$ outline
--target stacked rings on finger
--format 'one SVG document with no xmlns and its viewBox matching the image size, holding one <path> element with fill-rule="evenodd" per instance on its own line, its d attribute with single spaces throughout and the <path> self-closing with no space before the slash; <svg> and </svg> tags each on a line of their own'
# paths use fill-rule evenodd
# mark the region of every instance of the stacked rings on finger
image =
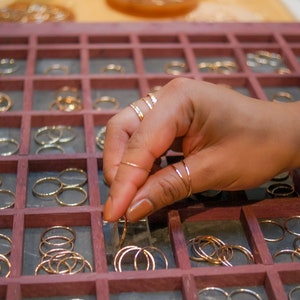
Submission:
<svg viewBox="0 0 300 300">
<path fill-rule="evenodd" d="M 152 110 L 154 106 L 158 101 L 156 97 L 155 97 L 153 93 L 148 93 L 146 97 L 141 98 L 141 100 L 145 102 L 145 103 L 149 109 L 150 110 Z M 134 102 L 130 104 L 130 107 L 134 110 L 138 117 L 141 122 L 144 118 L 144 115 L 142 111 L 138 105 Z"/>
<path fill-rule="evenodd" d="M 175 171 L 179 177 L 181 179 L 187 190 L 187 193 L 186 198 L 187 198 L 192 195 L 192 190 L 191 177 L 190 172 L 188 167 L 184 161 L 183 159 L 181 162 L 183 164 L 185 171 L 187 175 L 187 179 L 185 179 L 183 175 L 182 175 L 180 171 L 175 165 L 171 165 L 171 166 Z"/>
</svg>

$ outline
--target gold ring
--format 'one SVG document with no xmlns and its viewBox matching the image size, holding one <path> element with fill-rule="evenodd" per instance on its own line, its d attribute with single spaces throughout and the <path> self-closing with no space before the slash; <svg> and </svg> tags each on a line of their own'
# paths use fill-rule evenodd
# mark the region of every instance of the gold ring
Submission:
<svg viewBox="0 0 300 300">
<path fill-rule="evenodd" d="M 283 75 L 287 74 L 291 74 L 292 72 L 289 68 L 285 67 L 282 67 L 278 68 L 274 71 L 278 74 Z"/>
<path fill-rule="evenodd" d="M 115 71 L 119 73 L 125 73 L 126 71 L 124 67 L 118 64 L 109 64 L 105 66 L 100 69 L 100 73 L 110 72 L 111 71 Z"/>
<path fill-rule="evenodd" d="M 11 201 L 7 204 L 3 206 L 0 206 L 0 210 L 6 209 L 12 207 L 13 207 L 13 206 L 15 202 L 15 192 L 14 194 L 11 190 L 5 189 L 0 189 L 0 194 L 6 194 L 12 198 L 13 200 Z"/>
<path fill-rule="evenodd" d="M 56 126 L 45 126 L 38 129 L 35 134 L 34 137 L 35 142 L 40 145 L 45 145 L 54 144 L 58 142 L 62 135 L 62 129 Z M 58 134 L 54 136 L 54 134 L 51 135 L 49 132 L 54 132 L 55 130 Z M 45 139 L 42 138 L 45 137 Z"/>
<path fill-rule="evenodd" d="M 0 93 L 0 112 L 4 112 L 10 110 L 11 106 L 12 108 L 13 103 L 12 99 L 6 94 L 2 93 Z"/>
<path fill-rule="evenodd" d="M 57 64 L 53 64 L 51 65 L 46 68 L 45 67 L 44 74 L 48 74 L 56 71 L 60 71 L 64 74 L 66 74 L 64 75 L 70 74 L 70 70 L 68 66 L 67 65 Z"/>
<path fill-rule="evenodd" d="M 279 223 L 279 222 L 273 220 L 267 219 L 269 220 L 262 220 L 258 223 L 263 224 L 274 224 L 272 225 L 279 227 L 281 229 L 282 235 L 277 238 L 272 238 L 264 237 L 264 240 L 270 242 L 277 242 L 283 240 L 285 236 L 285 231 L 284 226 Z"/>
<path fill-rule="evenodd" d="M 58 193 L 59 193 L 63 186 L 62 182 L 56 177 L 44 177 L 35 181 L 35 182 L 32 188 L 32 194 L 37 197 L 40 198 L 48 198 L 54 196 Z M 39 186 L 40 190 L 45 183 L 49 183 L 55 186 L 55 189 L 51 190 L 48 192 L 37 191 Z"/>
<path fill-rule="evenodd" d="M 256 299 L 261 300 L 262 300 L 261 296 L 256 292 L 250 289 L 240 288 L 238 289 L 236 289 L 229 293 L 229 299 L 231 299 L 233 295 L 238 294 L 248 294 L 254 296 Z"/>
<path fill-rule="evenodd" d="M 49 108 L 51 110 L 56 107 L 58 110 L 66 112 L 70 112 L 82 110 L 82 104 L 80 99 L 76 97 L 72 96 L 68 95 L 70 96 L 59 96 L 51 103 Z"/>
<path fill-rule="evenodd" d="M 41 153 L 52 149 L 53 150 L 57 150 L 61 153 L 65 153 L 64 149 L 60 145 L 54 144 L 46 144 L 42 146 L 37 149 L 35 153 L 38 154 L 43 154 Z"/>
<path fill-rule="evenodd" d="M 168 268 L 168 261 L 166 256 L 164 252 L 160 249 L 156 247 L 152 246 L 147 246 L 140 248 L 135 255 L 134 260 L 134 267 L 136 271 L 140 270 L 138 268 L 137 262 L 138 256 L 139 256 L 141 252 L 147 251 L 147 255 L 149 253 L 151 254 L 149 250 L 153 250 L 155 252 L 159 253 L 162 257 L 164 261 L 166 271 Z M 154 267 L 155 269 L 155 264 Z"/>
<path fill-rule="evenodd" d="M 57 138 L 56 132 L 58 131 L 60 136 L 57 142 L 54 143 L 66 143 L 71 141 L 75 139 L 76 138 L 76 134 L 71 126 L 61 125 L 56 125 L 51 127 L 50 127 L 47 133 L 51 140 L 56 140 Z"/>
<path fill-rule="evenodd" d="M 148 93 L 147 95 L 150 99 L 153 105 L 157 104 L 158 100 L 157 99 L 154 95 L 153 93 Z"/>
<path fill-rule="evenodd" d="M 295 221 L 296 219 L 298 224 L 299 223 L 300 217 L 300 216 L 294 216 L 292 217 L 291 217 L 285 220 L 284 227 L 286 230 L 287 231 L 291 234 L 296 236 L 300 236 L 300 225 L 299 227 L 299 231 L 292 230 L 290 227 L 292 226 L 288 223 L 294 220 Z"/>
<path fill-rule="evenodd" d="M 151 172 L 151 169 L 148 169 L 141 166 L 137 164 L 131 162 L 125 161 L 126 162 L 121 162 L 119 163 L 125 165 L 130 166 L 136 168 L 138 168 L 145 171 L 149 173 Z"/>
<path fill-rule="evenodd" d="M 76 98 L 80 97 L 79 96 L 79 92 L 77 88 L 78 87 L 64 86 L 60 88 L 59 88 L 55 94 L 55 98 L 68 96 L 72 96 Z"/>
<path fill-rule="evenodd" d="M 294 257 L 297 256 L 299 260 L 300 258 L 300 252 L 295 251 L 297 250 L 289 249 L 284 249 L 280 250 L 273 254 L 273 258 L 275 261 L 275 258 L 281 255 L 288 254 L 289 254 L 292 262 L 294 261 Z"/>
<path fill-rule="evenodd" d="M 70 236 L 70 240 L 71 242 L 75 242 L 76 238 L 76 233 L 71 227 L 65 226 L 58 225 L 54 226 L 47 228 L 42 232 L 41 237 L 41 241 L 44 241 L 45 238 L 49 236 L 53 236 L 58 234 L 56 234 L 57 231 L 61 232 L 65 232 L 64 236 Z"/>
<path fill-rule="evenodd" d="M 168 63 L 166 63 L 164 70 L 166 74 L 175 75 L 179 75 L 188 71 L 186 63 L 181 61 L 172 61 Z"/>
<path fill-rule="evenodd" d="M 87 198 L 87 193 L 85 189 L 79 186 L 64 186 L 59 192 L 55 194 L 55 199 L 60 205 L 65 206 L 73 207 L 75 206 L 79 206 L 86 202 Z M 79 200 L 81 201 L 69 203 L 62 200 L 58 197 L 61 196 L 65 191 L 66 193 L 69 191 L 74 191 L 83 195 L 83 198 Z"/>
<path fill-rule="evenodd" d="M 18 66 L 15 60 L 16 59 L 10 58 L 3 58 L 1 59 L 0 60 L 0 75 L 6 75 L 11 74 L 17 71 L 19 67 Z"/>
<path fill-rule="evenodd" d="M 7 266 L 7 270 L 8 269 L 5 275 L 3 276 L 7 278 L 10 275 L 11 271 L 11 264 L 8 258 L 5 256 L 1 254 L 0 255 L 0 261 L 4 262 Z M 1 269 L 3 269 L 2 267 L 1 265 Z"/>
<path fill-rule="evenodd" d="M 183 165 L 187 175 L 187 182 L 184 178 L 180 171 L 175 165 L 171 165 L 171 166 L 175 171 L 184 184 L 187 190 L 187 194 L 185 198 L 187 198 L 192 194 L 192 190 L 191 179 L 190 172 L 188 167 L 184 161 L 183 159 L 181 162 Z"/>
<path fill-rule="evenodd" d="M 49 256 L 49 252 L 52 251 L 60 249 L 61 250 L 73 250 L 74 248 L 74 242 L 69 239 L 68 237 L 64 236 L 50 236 L 46 238 L 45 238 L 40 242 L 39 247 L 39 251 L 41 255 L 45 258 L 48 256 Z M 52 243 L 51 240 L 65 240 L 65 242 L 56 243 Z M 63 248 L 56 248 L 44 250 L 45 247 L 49 248 L 50 247 L 65 247 Z M 64 248 L 67 247 L 69 248 Z"/>
<path fill-rule="evenodd" d="M 204 293 L 207 295 L 210 291 L 214 292 L 218 292 L 222 294 L 222 295 L 226 297 L 226 299 L 230 299 L 229 296 L 229 295 L 224 289 L 217 287 L 207 287 L 202 289 L 198 292 L 198 296 L 199 296 Z"/>
<path fill-rule="evenodd" d="M 0 138 L 0 145 L 3 146 L 8 147 L 8 149 L 10 144 L 11 144 L 13 148 L 11 151 L 1 152 L 0 151 L 0 156 L 9 156 L 14 154 L 18 152 L 19 148 L 19 142 L 16 140 L 12 138 Z"/>
<path fill-rule="evenodd" d="M 97 134 L 96 139 L 96 143 L 98 147 L 102 150 L 104 150 L 105 137 L 106 133 L 106 126 L 103 126 L 99 131 Z"/>
<path fill-rule="evenodd" d="M 300 290 L 300 285 L 299 285 L 295 287 L 290 290 L 288 296 L 290 297 L 287 299 L 292 300 L 296 300 L 296 298 L 293 298 L 293 294 L 298 290 Z"/>
<path fill-rule="evenodd" d="M 276 183 L 269 185 L 266 190 L 268 194 L 272 196 L 273 197 L 289 197 L 293 195 L 295 191 L 295 189 L 293 185 L 285 183 Z"/>
<path fill-rule="evenodd" d="M 131 105 L 130 103 L 130 107 L 134 110 L 138 117 L 140 121 L 142 121 L 144 117 L 144 115 L 140 108 L 136 105 L 132 103 Z"/>
<path fill-rule="evenodd" d="M 292 94 L 288 92 L 282 91 L 277 93 L 272 96 L 272 100 L 271 101 L 281 102 L 281 100 L 285 100 L 292 101 L 294 100 Z"/>
<path fill-rule="evenodd" d="M 0 233 L 0 239 L 6 240 L 8 242 L 9 246 L 9 250 L 5 251 L 7 252 L 1 253 L 1 254 L 5 256 L 8 256 L 11 252 L 12 241 L 7 235 L 3 234 Z"/>
<path fill-rule="evenodd" d="M 298 252 L 300 252 L 300 246 L 297 245 L 299 244 L 297 244 L 300 239 L 300 236 L 299 236 L 295 238 L 293 242 L 294 250 Z"/>
<path fill-rule="evenodd" d="M 101 104 L 106 103 L 111 103 L 113 106 L 112 110 L 113 109 L 118 109 L 120 105 L 119 101 L 114 97 L 108 96 L 102 96 L 94 101 L 93 108 L 97 110 L 102 110 Z"/>
<path fill-rule="evenodd" d="M 59 179 L 65 187 L 66 186 L 70 187 L 83 186 L 87 181 L 87 174 L 84 170 L 77 168 L 67 168 L 60 172 L 58 176 Z M 79 182 L 75 183 L 71 183 L 67 181 L 71 179 L 72 180 L 76 180 Z"/>
</svg>

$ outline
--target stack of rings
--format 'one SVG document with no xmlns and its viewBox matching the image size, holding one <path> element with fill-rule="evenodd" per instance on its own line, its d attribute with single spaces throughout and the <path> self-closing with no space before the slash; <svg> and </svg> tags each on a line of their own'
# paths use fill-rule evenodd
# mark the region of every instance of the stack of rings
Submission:
<svg viewBox="0 0 300 300">
<path fill-rule="evenodd" d="M 197 262 L 208 262 L 217 265 L 232 266 L 234 265 L 230 262 L 234 256 L 234 252 L 237 251 L 241 252 L 246 258 L 248 264 L 254 263 L 254 258 L 251 252 L 246 248 L 240 245 L 227 244 L 220 239 L 216 237 L 212 236 L 198 236 L 188 241 L 187 246 L 191 245 L 190 246 L 190 259 Z M 207 253 L 209 251 L 212 253 Z"/>
<path fill-rule="evenodd" d="M 34 140 L 40 147 L 36 150 L 36 154 L 40 154 L 48 150 L 55 150 L 59 151 L 63 154 L 65 152 L 63 147 L 59 144 L 62 144 L 73 141 L 76 137 L 76 135 L 72 127 L 71 126 L 61 125 L 56 125 L 52 126 L 46 126 L 39 128 L 36 132 L 34 136 Z"/>
<path fill-rule="evenodd" d="M 49 274 L 70 274 L 70 275 L 85 271 L 86 269 L 93 273 L 92 265 L 79 253 L 74 251 L 74 246 L 76 237 L 76 233 L 72 228 L 65 226 L 54 226 L 49 228 L 48 228 L 43 232 L 41 236 L 41 240 L 39 246 L 39 251 L 41 255 L 41 259 L 40 263 L 36 266 L 35 271 L 35 275 L 38 275 L 39 272 L 43 270 L 45 272 Z M 65 234 L 57 234 L 57 232 L 62 232 Z"/>
<path fill-rule="evenodd" d="M 10 261 L 8 257 L 10 254 L 11 253 L 12 241 L 10 237 L 4 234 L 1 234 L 0 232 L 0 236 L 1 244 L 5 247 L 5 251 L 1 253 L 0 254 L 0 277 L 6 277 L 6 278 L 10 275 L 11 271 L 11 265 Z"/>
<path fill-rule="evenodd" d="M 168 269 L 168 261 L 166 256 L 163 251 L 156 247 L 152 246 L 140 247 L 131 245 L 122 248 L 118 251 L 114 257 L 114 261 L 113 262 L 115 271 L 117 272 L 121 272 L 123 271 L 122 266 L 123 261 L 128 254 L 129 257 L 133 256 L 128 253 L 134 254 L 133 262 L 133 266 L 135 271 L 138 271 L 139 269 L 138 259 L 142 256 L 146 261 L 146 266 L 145 271 L 151 270 L 155 270 L 156 268 L 156 261 L 153 254 L 152 253 L 156 252 L 163 258 L 164 262 L 165 269 Z"/>
<path fill-rule="evenodd" d="M 59 205 L 66 206 L 78 206 L 84 204 L 87 200 L 88 197 L 87 192 L 82 186 L 87 183 L 87 175 L 85 171 L 81 169 L 75 168 L 68 168 L 59 173 L 58 177 L 46 177 L 40 178 L 36 180 L 32 188 L 32 194 L 36 197 L 41 199 L 52 200 L 54 196 L 56 201 Z M 79 201 L 74 202 L 65 201 L 61 198 L 65 197 L 71 190 L 72 194 L 72 198 L 74 198 L 74 192 L 82 195 L 79 199 Z M 79 176 L 78 182 L 70 182 L 68 178 L 68 174 L 71 175 L 76 173 L 77 177 Z M 46 193 L 44 190 L 47 188 Z"/>
<path fill-rule="evenodd" d="M 190 197 L 192 193 L 192 186 L 190 172 L 188 167 L 184 161 L 183 159 L 181 162 L 183 165 L 185 171 L 187 175 L 187 180 L 185 180 L 179 169 L 174 165 L 171 165 L 171 166 L 175 171 L 185 186 L 187 190 L 187 195 L 184 197 L 186 198 Z"/>
<path fill-rule="evenodd" d="M 70 112 L 82 110 L 82 103 L 80 98 L 79 97 L 78 88 L 74 87 L 65 86 L 61 88 L 56 92 L 56 97 L 54 101 L 50 104 L 50 110 L 55 109 L 65 112 Z"/>
<path fill-rule="evenodd" d="M 1 93 L 0 94 L 0 112 L 4 112 L 10 110 L 13 105 L 13 101 L 12 100 L 7 94 Z"/>
</svg>

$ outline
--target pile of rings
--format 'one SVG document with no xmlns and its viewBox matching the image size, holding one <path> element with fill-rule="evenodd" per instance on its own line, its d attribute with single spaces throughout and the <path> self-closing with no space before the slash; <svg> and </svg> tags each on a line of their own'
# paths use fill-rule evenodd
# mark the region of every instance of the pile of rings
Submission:
<svg viewBox="0 0 300 300">
<path fill-rule="evenodd" d="M 260 67 L 263 66 L 267 66 L 275 69 L 275 72 L 279 74 L 290 74 L 291 72 L 290 68 L 282 67 L 283 61 L 282 56 L 278 53 L 268 51 L 264 50 L 258 50 L 256 51 L 247 53 L 247 65 L 252 68 Z"/>
<path fill-rule="evenodd" d="M 76 233 L 71 227 L 63 226 L 53 226 L 48 228 L 42 233 L 39 246 L 39 250 L 41 257 L 40 263 L 36 266 L 35 271 L 35 275 L 37 275 L 43 271 L 49 274 L 69 274 L 71 275 L 87 271 L 93 272 L 93 268 L 89 261 L 88 261 L 78 252 L 74 251 L 74 247 L 76 238 Z"/>
<path fill-rule="evenodd" d="M 246 258 L 248 264 L 254 263 L 254 258 L 251 252 L 247 248 L 240 245 L 227 244 L 220 239 L 214 236 L 208 235 L 198 236 L 189 240 L 187 244 L 189 250 L 190 256 L 189 256 L 192 261 L 201 262 L 207 262 L 216 265 L 233 266 L 232 260 L 236 251 L 241 252 Z"/>
<path fill-rule="evenodd" d="M 198 65 L 198 69 L 201 71 L 216 73 L 223 74 L 230 74 L 237 71 L 238 69 L 236 62 L 235 62 L 231 60 L 223 60 L 225 61 L 206 62 L 200 62 Z"/>
<path fill-rule="evenodd" d="M 87 182 L 87 175 L 85 171 L 81 169 L 77 168 L 67 168 L 59 173 L 57 177 L 53 176 L 47 177 L 43 177 L 36 180 L 32 188 L 32 193 L 35 197 L 46 200 L 51 200 L 54 198 L 59 205 L 64 206 L 78 206 L 84 204 L 87 200 L 88 196 L 87 192 L 83 187 Z M 63 199 L 69 199 L 68 194 L 72 196 L 72 199 L 78 199 L 80 200 L 70 202 Z M 74 177 L 76 180 L 74 183 L 67 178 L 70 178 L 74 181 Z M 80 195 L 75 197 L 75 193 Z"/>
<path fill-rule="evenodd" d="M 10 275 L 11 271 L 11 264 L 9 258 L 9 256 L 11 252 L 12 241 L 10 238 L 10 237 L 5 234 L 0 233 L 1 248 L 0 259 L 0 277 L 7 277 Z M 2 252 L 2 248 L 6 249 Z"/>
<path fill-rule="evenodd" d="M 282 249 L 278 251 L 273 254 L 273 260 L 280 256 L 288 256 L 292 262 L 296 260 L 296 261 L 300 261 L 300 216 L 293 216 L 286 219 L 282 225 L 279 221 L 268 219 L 262 220 L 259 222 L 263 231 L 266 231 L 267 226 L 272 226 L 275 228 L 277 227 L 282 233 L 276 237 L 267 236 L 266 232 L 264 232 L 264 237 L 265 241 L 273 243 L 282 241 L 285 237 L 286 233 L 296 236 L 293 241 L 293 248 L 288 248 Z M 298 230 L 293 229 L 296 227 Z"/>
<path fill-rule="evenodd" d="M 61 88 L 56 92 L 56 96 L 53 102 L 51 102 L 49 106 L 50 110 L 57 110 L 65 112 L 69 112 L 78 111 L 82 110 L 83 106 L 82 107 L 82 102 L 79 96 L 79 92 L 77 88 L 75 87 L 73 87 L 65 86 Z"/>
<path fill-rule="evenodd" d="M 61 144 L 65 144 L 71 142 L 76 138 L 76 134 L 72 126 L 60 125 L 54 125 L 52 126 L 48 126 L 40 127 L 36 132 L 34 136 L 34 140 L 36 144 L 41 145 L 35 150 L 36 154 L 41 154 L 52 150 L 56 150 L 62 153 L 65 153 L 65 151 Z"/>
<path fill-rule="evenodd" d="M 134 245 L 130 245 L 122 248 L 115 254 L 113 262 L 115 271 L 118 272 L 122 272 L 123 268 L 122 265 L 125 260 L 128 266 L 128 260 L 136 272 L 141 269 L 139 266 L 141 260 L 147 264 L 144 266 L 144 270 L 148 271 L 151 270 L 155 270 L 157 265 L 156 260 L 153 253 L 157 253 L 163 259 L 164 263 L 164 268 L 168 270 L 168 260 L 166 256 L 163 251 L 156 247 L 152 246 L 139 247 Z"/>
</svg>

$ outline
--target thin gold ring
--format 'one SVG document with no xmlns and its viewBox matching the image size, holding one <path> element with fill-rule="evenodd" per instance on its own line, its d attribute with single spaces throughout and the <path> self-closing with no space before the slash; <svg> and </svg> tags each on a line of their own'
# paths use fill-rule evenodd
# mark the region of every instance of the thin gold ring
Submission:
<svg viewBox="0 0 300 300">
<path fill-rule="evenodd" d="M 285 220 L 284 227 L 286 230 L 287 231 L 291 234 L 296 236 L 300 236 L 300 227 L 298 232 L 291 229 L 288 223 L 293 220 L 295 220 L 300 219 L 300 216 L 294 216 L 292 217 L 291 217 Z"/>
<path fill-rule="evenodd" d="M 166 63 L 164 70 L 166 74 L 175 75 L 179 75 L 188 71 L 187 66 L 185 62 L 179 61 L 172 61 L 168 63 Z"/>
<path fill-rule="evenodd" d="M 55 132 L 59 131 L 59 138 L 57 142 L 58 143 L 66 143 L 71 141 L 75 139 L 76 138 L 76 134 L 72 127 L 71 126 L 61 125 L 57 125 L 50 127 L 48 131 L 47 132 L 48 136 L 52 139 L 50 140 L 55 140 L 57 139 L 57 135 L 56 137 Z"/>
<path fill-rule="evenodd" d="M 160 254 L 164 260 L 165 266 L 166 271 L 168 268 L 168 261 L 166 256 L 164 252 L 158 248 L 153 246 L 146 246 L 144 247 L 139 249 L 135 255 L 134 260 L 134 266 L 136 271 L 138 271 L 137 259 L 141 252 L 144 252 L 146 249 L 149 254 L 151 252 L 147 250 L 149 249 L 152 250 Z"/>
<path fill-rule="evenodd" d="M 51 151 L 51 149 L 55 150 L 59 150 L 62 154 L 63 153 L 65 152 L 63 148 L 59 145 L 55 144 L 46 144 L 40 147 L 36 150 L 36 154 L 40 154 L 46 150 L 46 151 L 50 149 Z"/>
<path fill-rule="evenodd" d="M 53 196 L 60 192 L 60 191 L 63 187 L 63 185 L 61 181 L 56 177 L 44 177 L 35 181 L 35 182 L 32 188 L 32 194 L 37 197 L 40 198 L 48 198 Z M 45 192 L 47 193 L 37 191 L 37 187 L 47 182 L 51 183 L 55 183 L 53 184 L 56 185 L 56 188 L 49 192 Z"/>
<path fill-rule="evenodd" d="M 62 250 L 73 250 L 74 248 L 74 242 L 70 240 L 71 239 L 65 236 L 50 236 L 46 238 L 45 238 L 40 242 L 39 247 L 39 251 L 42 256 L 45 257 L 48 255 L 49 255 L 49 251 L 54 250 L 52 251 L 60 249 L 59 251 Z M 58 239 L 59 238 L 63 240 L 66 240 L 66 242 L 57 243 L 55 244 L 48 241 L 50 241 L 54 239 Z M 58 244 L 62 247 L 69 247 L 67 248 L 56 248 L 45 251 L 44 251 L 43 247 L 55 247 L 59 246 L 56 244 Z"/>
<path fill-rule="evenodd" d="M 256 299 L 261 300 L 262 300 L 261 296 L 256 292 L 250 289 L 240 288 L 238 289 L 236 289 L 229 293 L 229 299 L 231 299 L 232 295 L 237 294 L 248 294 L 254 296 Z"/>
<path fill-rule="evenodd" d="M 114 63 L 110 64 L 109 64 L 105 66 L 100 69 L 100 73 L 103 73 L 111 71 L 115 71 L 119 73 L 125 73 L 126 71 L 124 67 L 118 64 L 112 64 Z"/>
<path fill-rule="evenodd" d="M 133 103 L 129 105 L 131 106 L 130 107 L 134 110 L 138 117 L 141 122 L 144 118 L 144 115 L 140 108 L 136 105 Z"/>
<path fill-rule="evenodd" d="M 145 103 L 151 111 L 153 108 L 153 103 L 149 101 L 148 101 L 147 97 L 148 98 L 148 96 L 146 97 L 142 97 L 141 100 L 145 102 Z"/>
<path fill-rule="evenodd" d="M 0 106 L 0 112 L 4 112 L 10 110 L 11 106 L 12 108 L 13 103 L 12 99 L 6 94 L 2 93 L 0 93 L 0 105 L 7 103 L 6 104 L 5 106 Z"/>
<path fill-rule="evenodd" d="M 14 154 L 18 152 L 19 148 L 19 142 L 16 140 L 12 138 L 0 138 L 0 144 L 12 144 L 14 148 L 10 151 L 4 152 L 0 152 L 0 156 L 9 156 Z"/>
<path fill-rule="evenodd" d="M 70 74 L 70 70 L 68 66 L 67 65 L 59 64 L 53 64 L 51 65 L 46 68 L 45 67 L 44 74 L 46 74 L 46 75 L 53 72 L 54 71 L 61 71 L 66 75 Z"/>
<path fill-rule="evenodd" d="M 40 145 L 45 145 L 54 144 L 58 142 L 62 135 L 62 129 L 61 131 L 60 127 L 54 126 L 45 126 L 38 129 L 35 134 L 34 137 L 35 142 Z M 54 136 L 48 133 L 52 131 L 57 131 L 58 133 L 58 134 Z M 41 137 L 43 136 L 45 135 L 47 136 L 47 140 L 42 139 Z M 49 138 L 51 139 L 48 139 Z"/>
<path fill-rule="evenodd" d="M 0 255 L 0 261 L 2 261 L 6 264 L 8 268 L 7 273 L 3 276 L 7 278 L 10 274 L 11 272 L 11 264 L 8 258 L 5 256 L 1 254 Z"/>
<path fill-rule="evenodd" d="M 64 186 L 59 192 L 55 194 L 55 199 L 60 205 L 65 206 L 73 207 L 75 206 L 79 206 L 86 202 L 87 198 L 87 193 L 85 189 L 79 186 Z M 75 191 L 82 194 L 83 196 L 83 198 L 79 200 L 81 201 L 75 202 L 70 203 L 62 201 L 59 196 L 65 192 L 70 190 Z"/>
<path fill-rule="evenodd" d="M 275 101 L 280 102 L 280 99 L 291 101 L 293 101 L 293 97 L 291 93 L 285 91 L 282 91 L 278 92 L 272 96 L 272 101 Z"/>
<path fill-rule="evenodd" d="M 153 93 L 148 93 L 147 95 L 150 99 L 153 105 L 157 104 L 158 100 L 157 99 L 154 95 Z"/>
<path fill-rule="evenodd" d="M 59 173 L 58 177 L 64 186 L 73 187 L 79 186 L 83 186 L 87 181 L 87 174 L 83 169 L 75 168 L 67 168 L 65 169 Z M 71 175 L 75 173 L 78 174 L 82 176 L 81 180 L 77 183 L 71 183 L 67 182 L 64 180 L 65 176 Z M 78 176 L 76 177 L 75 175 L 75 179 L 79 177 Z"/>
<path fill-rule="evenodd" d="M 42 241 L 48 236 L 54 236 L 50 234 L 52 233 L 50 232 L 61 231 L 65 231 L 66 234 L 64 236 L 72 235 L 71 236 L 70 241 L 73 242 L 76 240 L 76 233 L 71 227 L 59 225 L 58 225 L 47 228 L 43 231 L 41 235 L 41 241 Z"/>
<path fill-rule="evenodd" d="M 279 223 L 279 222 L 273 220 L 267 219 L 269 220 L 262 220 L 258 223 L 263 224 L 273 224 L 275 226 L 279 227 L 281 229 L 282 233 L 282 235 L 277 238 L 270 238 L 264 237 L 264 240 L 270 242 L 277 242 L 283 240 L 285 236 L 285 231 L 284 226 Z"/>
<path fill-rule="evenodd" d="M 300 285 L 299 285 L 295 287 L 290 290 L 288 295 L 289 299 L 290 300 L 297 300 L 293 298 L 294 291 L 295 292 L 298 290 L 300 290 Z"/>
<path fill-rule="evenodd" d="M 189 169 L 185 163 L 183 159 L 181 162 L 183 165 L 186 172 L 188 178 L 187 181 L 184 178 L 180 171 L 175 165 L 171 165 L 171 166 L 175 171 L 179 177 L 181 179 L 187 190 L 187 195 L 184 197 L 187 198 L 192 194 L 191 179 L 190 173 Z"/>
<path fill-rule="evenodd" d="M 13 207 L 15 202 L 15 193 L 10 190 L 6 189 L 0 189 L 0 195 L 3 194 L 7 194 L 13 198 L 13 200 L 6 205 L 4 206 L 0 206 L 0 210 L 1 210 Z"/>
<path fill-rule="evenodd" d="M 12 240 L 7 236 L 8 235 L 2 234 L 0 232 L 0 239 L 6 240 L 9 244 L 9 250 L 3 253 L 1 253 L 2 255 L 7 256 L 11 253 Z"/>
<path fill-rule="evenodd" d="M 210 291 L 216 291 L 220 293 L 226 297 L 227 300 L 229 298 L 229 294 L 223 289 L 218 287 L 207 287 L 202 289 L 198 292 L 198 295 L 201 295 L 202 293 L 206 293 Z"/>
<path fill-rule="evenodd" d="M 112 110 L 113 109 L 118 109 L 120 105 L 119 101 L 114 97 L 108 96 L 102 96 L 94 101 L 93 108 L 97 110 L 102 110 L 101 104 L 104 103 L 111 103 L 113 106 Z"/>
<path fill-rule="evenodd" d="M 121 160 L 120 164 L 126 165 L 136 168 L 138 168 L 145 171 L 149 173 L 151 172 L 151 169 L 148 169 L 141 166 L 137 164 L 130 162 L 127 161 L 123 162 Z"/>
<path fill-rule="evenodd" d="M 277 251 L 277 252 L 273 254 L 273 258 L 274 260 L 277 256 L 285 254 L 290 254 L 291 260 L 293 263 L 294 259 L 295 254 L 300 260 L 300 252 L 295 251 L 297 250 L 289 249 L 283 249 L 279 251 Z"/>
</svg>

